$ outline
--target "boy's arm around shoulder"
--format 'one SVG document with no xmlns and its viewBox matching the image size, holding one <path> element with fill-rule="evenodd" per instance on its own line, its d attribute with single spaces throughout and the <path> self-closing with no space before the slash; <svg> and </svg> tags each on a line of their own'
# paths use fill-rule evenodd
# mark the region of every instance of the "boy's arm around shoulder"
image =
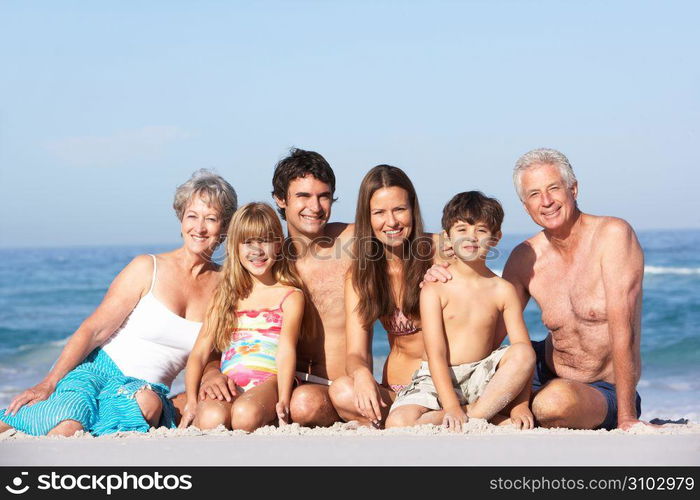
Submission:
<svg viewBox="0 0 700 500">
<path fill-rule="evenodd" d="M 459 401 L 453 389 L 449 368 L 447 336 L 444 327 L 443 314 L 444 302 L 441 295 L 445 288 L 437 283 L 426 283 L 421 292 L 420 303 L 421 323 L 425 348 L 428 359 L 430 374 L 437 391 L 442 407 L 447 411 L 459 408 Z"/>
</svg>

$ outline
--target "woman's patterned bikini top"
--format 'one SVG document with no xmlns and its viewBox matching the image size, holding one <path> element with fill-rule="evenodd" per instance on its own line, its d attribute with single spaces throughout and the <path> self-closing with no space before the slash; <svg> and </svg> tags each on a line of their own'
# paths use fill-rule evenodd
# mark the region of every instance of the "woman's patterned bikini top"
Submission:
<svg viewBox="0 0 700 500">
<path fill-rule="evenodd" d="M 406 317 L 400 309 L 396 307 L 392 315 L 379 318 L 385 330 L 391 335 L 401 336 L 414 334 L 422 330 L 420 327 L 416 326 L 412 320 Z"/>
</svg>

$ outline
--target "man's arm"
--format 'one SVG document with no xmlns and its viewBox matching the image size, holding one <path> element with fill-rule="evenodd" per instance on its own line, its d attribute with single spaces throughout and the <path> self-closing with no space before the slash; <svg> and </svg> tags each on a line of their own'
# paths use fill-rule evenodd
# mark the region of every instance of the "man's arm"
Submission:
<svg viewBox="0 0 700 500">
<path fill-rule="evenodd" d="M 534 264 L 534 252 L 531 247 L 527 242 L 523 242 L 513 249 L 505 265 L 502 277 L 513 285 L 520 304 L 520 314 L 524 310 L 530 298 L 530 294 L 527 286 Z M 502 317 L 497 325 L 494 345 L 494 349 L 499 347 L 508 333 Z"/>
<path fill-rule="evenodd" d="M 635 336 L 640 335 L 640 322 L 644 260 L 642 250 L 632 228 L 622 219 L 611 219 L 602 227 L 599 241 L 602 247 L 601 270 L 606 299 L 606 308 L 608 327 L 612 348 L 613 369 L 617 394 L 618 412 L 618 426 L 624 430 L 639 422 L 636 414 L 635 401 L 635 390 L 641 371 L 637 350 L 639 343 Z"/>
<path fill-rule="evenodd" d="M 342 245 L 349 244 L 351 245 L 355 232 L 355 223 L 332 222 L 327 224 L 324 230 L 324 234 L 333 239 L 335 239 Z M 348 247 L 343 249 L 348 251 L 350 247 Z"/>
</svg>

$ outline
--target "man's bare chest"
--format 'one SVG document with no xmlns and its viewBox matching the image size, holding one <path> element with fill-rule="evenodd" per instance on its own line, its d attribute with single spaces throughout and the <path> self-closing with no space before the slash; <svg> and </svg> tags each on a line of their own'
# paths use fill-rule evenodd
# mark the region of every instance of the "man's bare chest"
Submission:
<svg viewBox="0 0 700 500">
<path fill-rule="evenodd" d="M 606 321 L 606 301 L 605 292 L 600 265 L 593 256 L 580 255 L 571 262 L 563 262 L 556 259 L 547 259 L 535 264 L 528 288 L 530 293 L 542 310 L 542 320 L 551 331 L 555 331 L 561 328 L 569 329 L 581 324 L 594 324 Z"/>
<path fill-rule="evenodd" d="M 313 262 L 301 262 L 297 263 L 297 270 L 309 293 L 316 307 L 320 313 L 329 309 L 338 308 L 341 310 L 344 306 L 344 285 L 345 275 L 350 263 L 351 262 L 340 259 L 333 258 L 326 260 L 317 260 Z"/>
</svg>

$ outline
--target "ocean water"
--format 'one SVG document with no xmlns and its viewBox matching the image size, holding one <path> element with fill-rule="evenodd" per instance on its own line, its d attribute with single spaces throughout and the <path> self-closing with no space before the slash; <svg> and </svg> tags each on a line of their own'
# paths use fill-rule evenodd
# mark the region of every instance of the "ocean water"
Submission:
<svg viewBox="0 0 700 500">
<path fill-rule="evenodd" d="M 137 254 L 162 252 L 171 248 L 167 246 L 135 247 L 87 247 L 40 249 L 0 249 L 0 408 L 5 407 L 18 392 L 38 382 L 56 359 L 67 339 L 99 303 L 114 276 Z M 700 259 L 700 230 L 639 232 L 639 237 L 645 252 L 645 265 L 642 334 L 642 351 L 643 373 L 638 388 L 643 400 L 643 418 L 686 419 L 700 423 Z M 490 263 L 490 267 L 500 273 L 511 250 L 525 235 L 506 235 Z M 380 376 L 382 364 L 388 353 L 386 334 L 377 324 L 373 341 L 375 375 Z M 541 339 L 547 335 L 536 305 L 532 300 L 524 313 L 532 339 Z M 182 391 L 182 376 L 173 385 L 173 392 Z"/>
</svg>

